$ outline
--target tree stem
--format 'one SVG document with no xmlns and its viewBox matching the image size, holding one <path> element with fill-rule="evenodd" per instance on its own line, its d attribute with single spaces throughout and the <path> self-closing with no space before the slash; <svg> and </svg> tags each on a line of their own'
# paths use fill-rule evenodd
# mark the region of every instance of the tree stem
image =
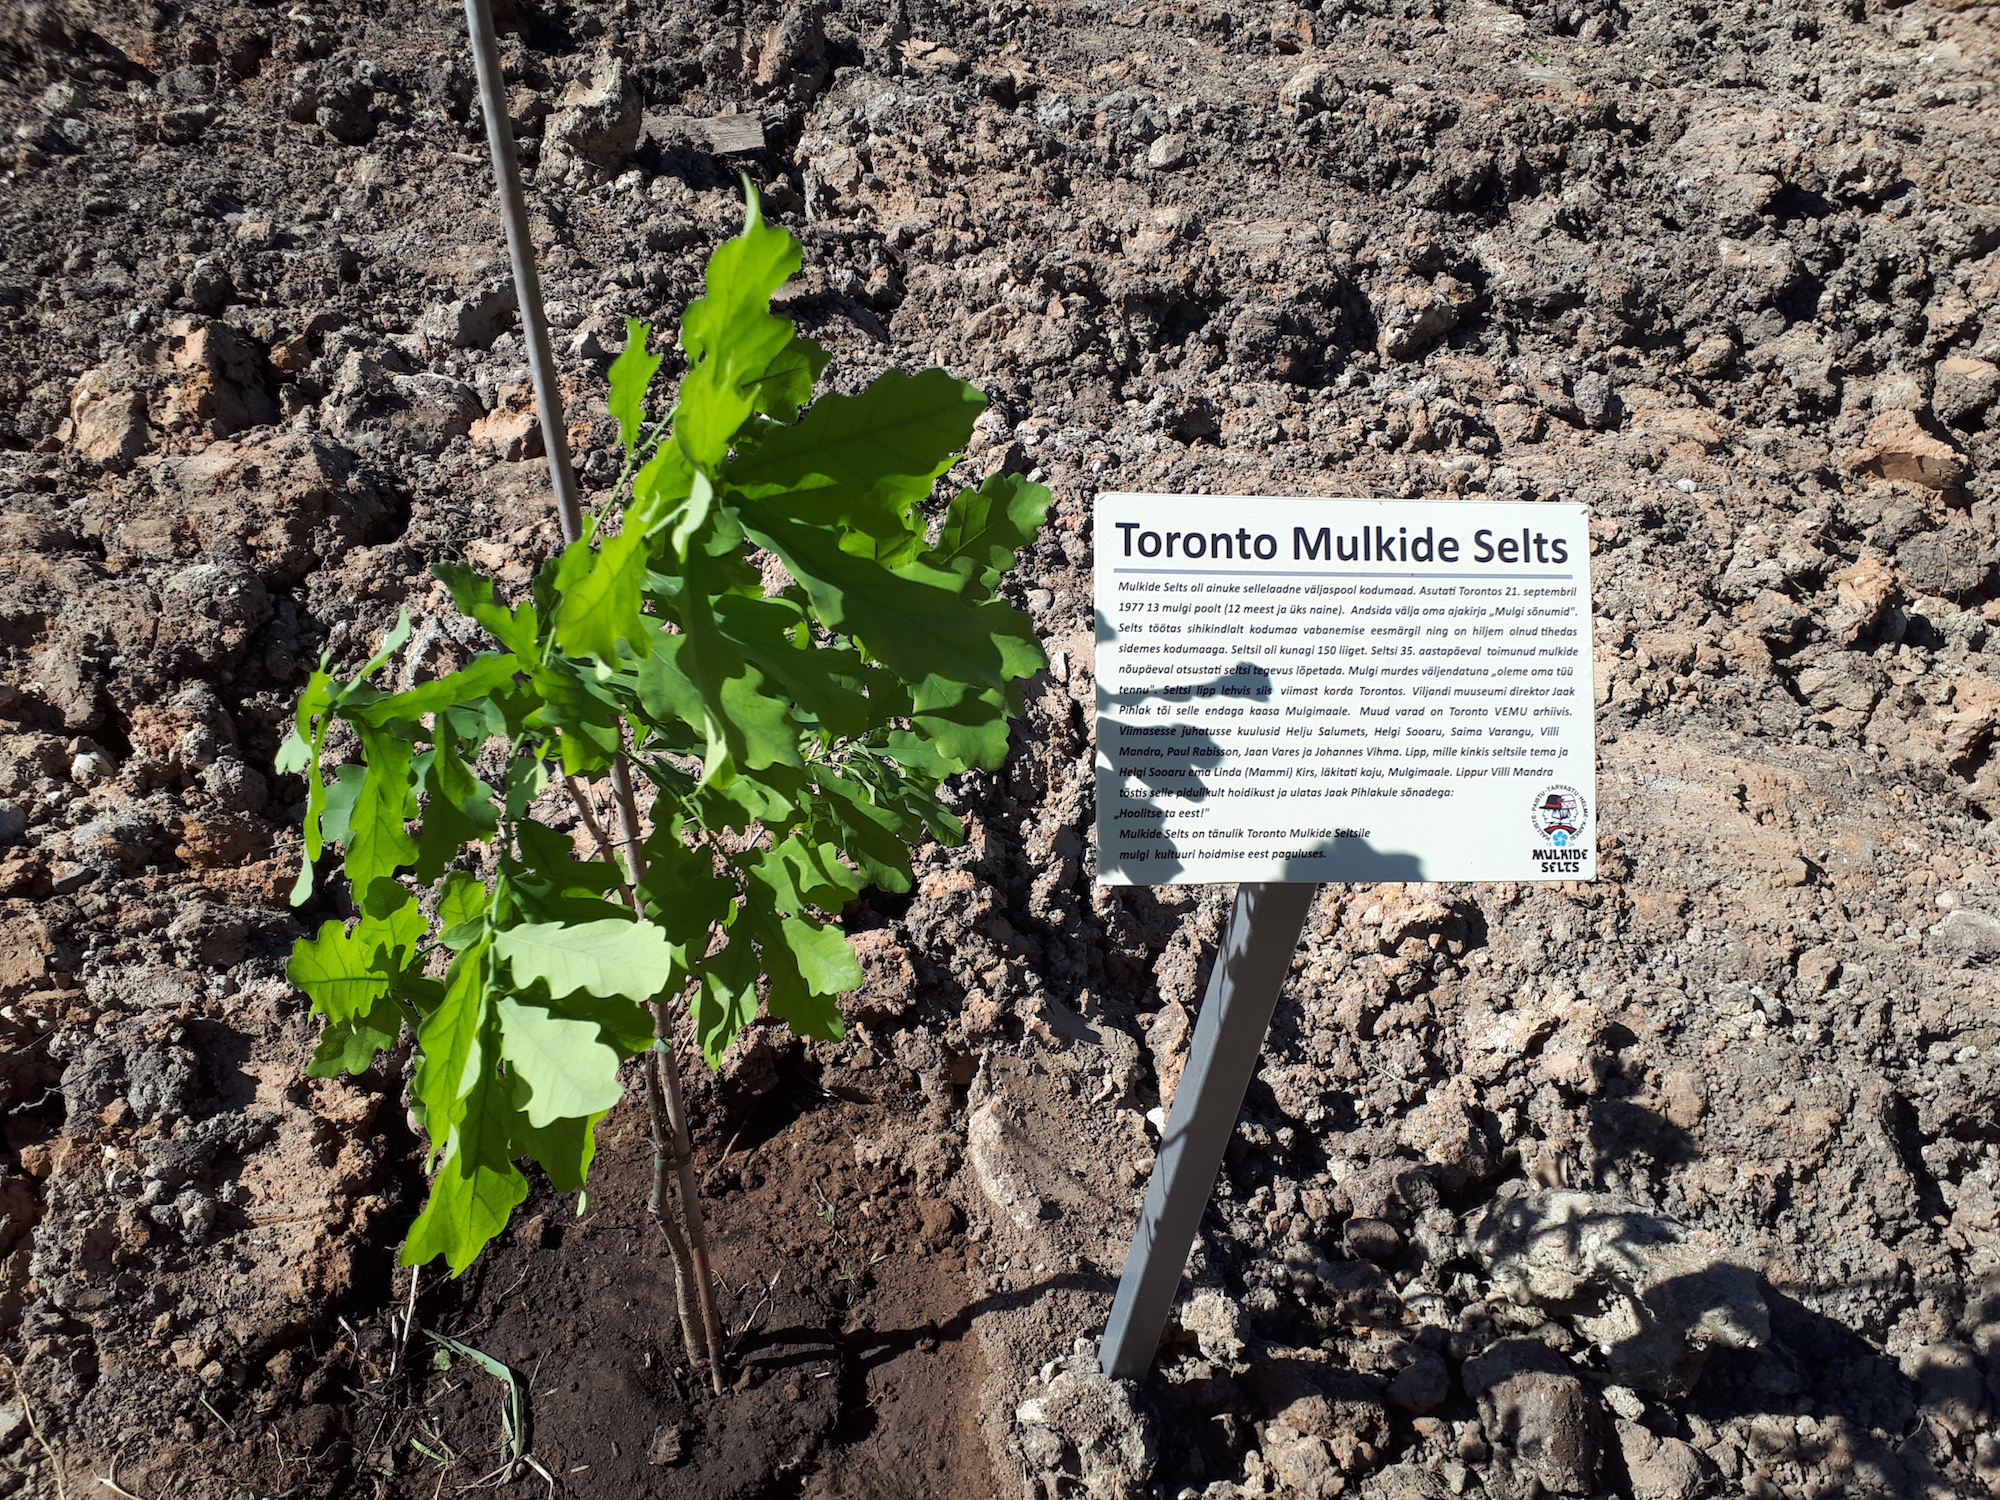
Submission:
<svg viewBox="0 0 2000 1500">
<path fill-rule="evenodd" d="M 667 1187 L 671 1162 L 671 1132 L 656 1070 L 648 1059 L 643 1065 L 654 1152 L 652 1184 L 647 1208 L 662 1228 L 675 1268 L 675 1299 L 681 1329 L 691 1368 L 715 1368 L 715 1354 L 709 1349 L 706 1326 L 698 1317 L 690 1302 L 689 1288 L 695 1274 L 689 1248 L 667 1200 Z"/>
<path fill-rule="evenodd" d="M 695 1273 L 695 1282 L 708 1340 L 716 1355 L 710 1365 L 713 1387 L 717 1395 L 724 1391 L 721 1366 L 724 1346 L 706 1239 L 704 1218 L 698 1198 L 699 1183 L 694 1168 L 692 1147 L 677 1063 L 674 1057 L 671 1019 L 664 1005 L 654 1005 L 656 1033 L 662 1044 L 652 1055 L 658 1065 L 674 1145 L 681 1204 Z"/>
<path fill-rule="evenodd" d="M 656 1002 L 652 1007 L 658 1044 L 651 1056 L 664 1102 L 680 1192 L 681 1211 L 693 1268 L 695 1286 L 711 1355 L 709 1366 L 714 1393 L 723 1393 L 722 1362 L 724 1347 L 694 1163 L 692 1146 L 674 1046 L 673 1018 L 665 1005 Z M 645 875 L 640 820 L 627 762 L 622 754 L 612 760 L 611 779 L 619 810 L 626 865 L 638 910 L 638 891 Z"/>
</svg>

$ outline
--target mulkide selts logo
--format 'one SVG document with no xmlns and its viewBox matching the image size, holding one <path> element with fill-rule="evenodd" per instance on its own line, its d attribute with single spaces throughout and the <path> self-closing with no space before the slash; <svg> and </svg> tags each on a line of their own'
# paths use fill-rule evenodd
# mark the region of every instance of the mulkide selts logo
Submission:
<svg viewBox="0 0 2000 1500">
<path fill-rule="evenodd" d="M 1534 827 L 1544 842 L 1556 849 L 1566 848 L 1579 843 L 1587 822 L 1588 812 L 1583 796 L 1571 786 L 1550 786 L 1537 796 L 1531 814 Z"/>
</svg>

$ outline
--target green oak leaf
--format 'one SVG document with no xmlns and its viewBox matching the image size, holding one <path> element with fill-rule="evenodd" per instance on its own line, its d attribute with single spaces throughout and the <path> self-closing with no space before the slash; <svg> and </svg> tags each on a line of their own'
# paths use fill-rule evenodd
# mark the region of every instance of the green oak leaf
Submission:
<svg viewBox="0 0 2000 1500">
<path fill-rule="evenodd" d="M 379 876 L 393 876 L 399 868 L 415 863 L 418 847 L 403 825 L 418 812 L 413 779 L 413 745 L 394 730 L 362 723 L 357 725 L 368 773 L 354 803 L 345 862 L 348 879 L 363 891 Z"/>
<path fill-rule="evenodd" d="M 779 557 L 804 586 L 821 621 L 831 630 L 856 637 L 874 657 L 907 681 L 919 681 L 935 672 L 995 688 L 1004 685 L 1004 660 L 991 624 L 961 594 L 963 578 L 914 561 L 893 569 L 842 550 L 834 531 L 794 521 L 756 502 L 744 502 L 740 508 L 747 534 Z"/>
<path fill-rule="evenodd" d="M 569 926 L 557 923 L 521 924 L 494 935 L 496 953 L 510 963 L 517 984 L 546 983 L 552 996 L 561 997 L 581 989 L 602 997 L 621 995 L 633 1001 L 648 1001 L 661 990 L 673 965 L 666 935 L 648 922 L 604 920 Z"/>
<path fill-rule="evenodd" d="M 539 620 L 536 605 L 528 601 L 512 609 L 497 603 L 494 581 L 481 575 L 465 564 L 442 563 L 432 565 L 430 572 L 445 584 L 460 612 L 483 626 L 509 651 L 524 661 L 531 661 L 538 655 L 537 644 Z"/>
<path fill-rule="evenodd" d="M 819 525 L 838 524 L 851 530 L 841 544 L 851 549 L 863 536 L 874 541 L 870 556 L 896 555 L 921 544 L 925 518 L 913 512 L 964 447 L 986 399 L 979 391 L 935 368 L 913 375 L 891 369 L 856 396 L 824 395 L 796 425 L 763 424 L 755 442 L 731 460 L 726 478 L 733 489 L 787 515 Z"/>
<path fill-rule="evenodd" d="M 845 1033 L 844 1020 L 832 995 L 819 992 L 802 971 L 801 966 L 782 929 L 785 919 L 767 910 L 756 917 L 760 954 L 767 978 L 765 1005 L 770 1015 L 783 1020 L 798 1034 L 838 1041 Z"/>
<path fill-rule="evenodd" d="M 324 789 L 324 799 L 320 822 L 321 834 L 327 842 L 345 845 L 352 840 L 352 817 L 354 808 L 368 773 L 367 765 L 351 761 L 334 768 L 334 781 Z"/>
<path fill-rule="evenodd" d="M 559 1192 L 572 1193 L 584 1190 L 596 1147 L 595 1128 L 604 1117 L 602 1113 L 580 1118 L 557 1118 L 544 1127 L 531 1126 L 524 1114 L 516 1114 L 514 1144 L 518 1151 L 532 1156 L 548 1175 L 552 1184 Z"/>
<path fill-rule="evenodd" d="M 975 489 L 960 492 L 951 502 L 936 548 L 925 556 L 930 565 L 975 580 L 982 591 L 990 593 L 1043 525 L 1053 497 L 1049 489 L 1013 474 L 994 474 Z"/>
<path fill-rule="evenodd" d="M 816 995 L 830 996 L 859 988 L 865 978 L 847 935 L 839 929 L 803 916 L 789 915 L 782 918 L 780 925 L 783 939 L 806 982 Z"/>
<path fill-rule="evenodd" d="M 395 722 L 417 722 L 429 714 L 488 697 L 494 690 L 511 685 L 515 673 L 523 670 L 519 658 L 511 652 L 480 654 L 462 669 L 394 695 L 378 699 L 355 711 L 354 718 L 359 722 L 380 726 Z"/>
<path fill-rule="evenodd" d="M 435 1173 L 427 1205 L 412 1226 L 400 1256 L 403 1264 L 422 1265 L 443 1254 L 455 1277 L 470 1266 L 486 1243 L 503 1229 L 528 1190 L 527 1180 L 513 1161 L 516 1112 L 512 1105 L 510 1081 L 499 1078 L 490 1061 L 494 1046 L 483 1036 L 474 1053 L 482 1061 L 462 1101 L 463 1107 Z M 436 1141 L 436 1115 L 427 1113 L 426 1123 Z"/>
<path fill-rule="evenodd" d="M 628 336 L 625 348 L 613 363 L 608 373 L 609 394 L 607 402 L 608 413 L 619 423 L 621 444 L 629 451 L 635 449 L 644 415 L 645 394 L 663 358 L 647 352 L 652 326 L 634 318 L 626 317 Z"/>
<path fill-rule="evenodd" d="M 445 993 L 440 1003 L 423 1021 L 418 1031 L 419 1058 L 410 1091 L 423 1108 L 434 1153 L 449 1139 L 465 1109 L 465 1100 L 492 1065 L 488 1050 L 489 990 L 492 938 L 483 938 L 455 958 L 447 972 Z"/>
<path fill-rule="evenodd" d="M 395 1047 L 405 1020 L 403 1009 L 386 995 L 377 998 L 369 1008 L 340 1021 L 329 1021 L 306 1069 L 308 1077 L 327 1078 L 366 1072 L 372 1065 L 379 1052 Z"/>
<path fill-rule="evenodd" d="M 620 1098 L 619 1053 L 601 1040 L 595 1021 L 568 1019 L 543 1006 L 503 996 L 495 1003 L 499 1021 L 501 1055 L 527 1087 L 526 1110 L 531 1126 L 541 1129 L 557 1118 L 586 1116 L 607 1111 Z"/>
<path fill-rule="evenodd" d="M 763 850 L 754 851 L 738 860 L 739 866 L 769 891 L 779 911 L 800 912 L 811 906 L 833 910 L 858 895 L 865 886 L 865 878 L 840 863 L 838 846 L 830 842 L 812 843 L 794 834 Z"/>
<path fill-rule="evenodd" d="M 673 420 L 674 440 L 696 468 L 711 474 L 718 472 L 738 429 L 759 406 L 758 385 L 773 375 L 773 364 L 794 345 L 794 325 L 769 311 L 770 295 L 802 265 L 798 242 L 787 232 L 764 223 L 759 195 L 749 188 L 743 231 L 711 254 L 706 273 L 706 295 L 690 304 L 683 318 L 680 339 L 689 365 Z M 779 368 L 776 379 L 787 400 L 797 388 L 792 365 Z"/>
<path fill-rule="evenodd" d="M 724 1053 L 738 1034 L 756 1015 L 759 963 L 749 922 L 739 918 L 728 931 L 727 945 L 718 953 L 708 956 L 702 965 L 693 1005 L 696 1033 L 705 1058 L 711 1067 L 719 1067 Z"/>
<path fill-rule="evenodd" d="M 313 940 L 296 943 L 285 970 L 288 980 L 309 997 L 315 1010 L 337 1024 L 371 1012 L 377 1002 L 389 993 L 391 972 L 376 962 L 380 944 L 349 933 L 341 921 L 328 919 Z"/>
</svg>

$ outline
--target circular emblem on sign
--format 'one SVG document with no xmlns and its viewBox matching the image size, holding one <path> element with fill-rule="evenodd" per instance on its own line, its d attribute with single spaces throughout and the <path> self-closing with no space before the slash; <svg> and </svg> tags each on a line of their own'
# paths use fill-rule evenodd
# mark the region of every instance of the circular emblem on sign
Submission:
<svg viewBox="0 0 2000 1500">
<path fill-rule="evenodd" d="M 1531 814 L 1534 826 L 1538 833 L 1555 847 L 1566 847 L 1579 839 L 1587 822 L 1587 807 L 1581 794 L 1572 787 L 1558 785 L 1549 787 L 1537 796 Z"/>
</svg>

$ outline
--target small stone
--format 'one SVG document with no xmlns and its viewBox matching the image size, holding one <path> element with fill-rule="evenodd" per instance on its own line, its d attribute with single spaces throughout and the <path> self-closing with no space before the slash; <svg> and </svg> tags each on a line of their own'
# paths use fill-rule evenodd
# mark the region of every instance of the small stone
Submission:
<svg viewBox="0 0 2000 1500">
<path fill-rule="evenodd" d="M 1290 78 L 1280 93 L 1280 102 L 1289 104 L 1303 111 L 1319 111 L 1328 108 L 1329 96 L 1337 98 L 1341 91 L 1335 72 L 1323 65 L 1312 65 L 1301 69 Z"/>
<path fill-rule="evenodd" d="M 1632 1500 L 1694 1500 L 1706 1486 L 1702 1456 L 1691 1445 L 1674 1438 L 1658 1438 L 1634 1420 L 1622 1420 L 1617 1423 L 1617 1434 L 1631 1485 Z"/>
<path fill-rule="evenodd" d="M 1835 588 L 1833 607 L 1825 612 L 1827 627 L 1843 645 L 1853 645 L 1885 622 L 1899 594 L 1897 574 L 1884 560 L 1872 554 L 1865 554 L 1852 566 L 1832 575 L 1828 580 Z"/>
<path fill-rule="evenodd" d="M 1613 1384 L 1604 1387 L 1603 1394 L 1606 1405 L 1618 1416 L 1634 1423 L 1644 1415 L 1644 1403 L 1634 1391 L 1627 1387 Z"/>
<path fill-rule="evenodd" d="M 1157 138 L 1149 148 L 1146 159 L 1146 165 L 1153 170 L 1165 171 L 1174 170 L 1185 164 L 1191 157 L 1191 147 L 1188 137 L 1184 133 L 1172 132 Z"/>
<path fill-rule="evenodd" d="M 1608 378 L 1601 373 L 1589 372 L 1575 379 L 1572 390 L 1572 398 L 1579 413 L 1592 429 L 1603 430 L 1616 426 L 1622 411 L 1622 404 Z"/>
<path fill-rule="evenodd" d="M 1701 340 L 1691 352 L 1689 358 L 1689 371 L 1695 375 L 1710 376 L 1726 372 L 1735 362 L 1738 353 L 1735 343 L 1725 336 L 1712 335 Z"/>
<path fill-rule="evenodd" d="M 937 42 L 920 38 L 910 38 L 902 43 L 901 51 L 906 62 L 915 69 L 956 76 L 964 71 L 965 63 L 960 53 Z"/>
<path fill-rule="evenodd" d="M 1989 547 L 1971 525 L 1957 524 L 1913 537 L 1896 548 L 1895 563 L 1914 592 L 1959 600 L 1980 590 L 1993 565 Z"/>
<path fill-rule="evenodd" d="M 1969 961 L 1985 961 L 2000 957 L 2000 918 L 1984 912 L 1961 908 L 1949 912 L 1926 936 L 1930 946 Z"/>
<path fill-rule="evenodd" d="M 1389 1406 L 1410 1415 L 1421 1417 L 1437 1409 L 1449 1398 L 1451 1386 L 1449 1370 L 1441 1356 L 1430 1350 L 1422 1350 L 1414 1361 L 1395 1376 L 1384 1391 L 1384 1399 Z"/>
<path fill-rule="evenodd" d="M 116 775 L 116 764 L 107 752 L 87 742 L 78 742 L 70 764 L 70 778 L 79 785 L 90 786 L 111 779 Z"/>
<path fill-rule="evenodd" d="M 1466 1390 L 1478 1403 L 1484 1428 L 1511 1449 L 1517 1465 L 1554 1493 L 1569 1495 L 1589 1494 L 1595 1486 L 1600 1455 L 1594 1413 L 1581 1379 L 1560 1355 L 1536 1338 L 1510 1338 L 1466 1363 L 1462 1372 Z"/>
<path fill-rule="evenodd" d="M 1350 1253 L 1380 1263 L 1384 1263 L 1395 1258 L 1403 1249 L 1403 1237 L 1394 1225 L 1384 1220 L 1369 1218 L 1353 1218 L 1348 1221 L 1344 1234 L 1345 1243 Z"/>
<path fill-rule="evenodd" d="M 1935 371 L 1933 406 L 1940 420 L 1954 427 L 1968 427 L 1978 422 L 2000 398 L 2000 367 L 1989 361 L 1964 355 L 1953 355 L 1940 362 Z"/>
<path fill-rule="evenodd" d="M 1870 423 L 1863 447 L 1848 463 L 1851 471 L 1864 476 L 1907 483 L 1931 489 L 1946 489 L 1954 486 L 1966 475 L 1965 457 L 1949 443 L 1925 429 L 1915 412 L 1899 408 L 1881 412 Z"/>
<path fill-rule="evenodd" d="M 200 106 L 169 110 L 160 117 L 158 128 L 161 141 L 168 145 L 187 145 L 198 139 L 214 121 L 216 113 L 211 107 Z"/>
<path fill-rule="evenodd" d="M 1260 1437 L 1263 1457 L 1280 1486 L 1280 1494 L 1314 1496 L 1333 1494 L 1340 1479 L 1340 1470 L 1328 1443 L 1316 1435 L 1297 1432 L 1281 1421 L 1265 1425 Z"/>
<path fill-rule="evenodd" d="M 648 1447 L 647 1456 L 649 1464 L 656 1466 L 676 1465 L 684 1461 L 687 1455 L 687 1443 L 685 1435 L 678 1425 L 662 1424 L 657 1426 Z"/>
<path fill-rule="evenodd" d="M 483 290 L 467 298 L 433 306 L 419 319 L 415 330 L 421 337 L 437 340 L 457 348 L 488 348 L 501 331 L 508 327 L 518 306 L 512 285 L 498 285 Z"/>
<path fill-rule="evenodd" d="M 468 428 L 468 437 L 474 446 L 492 450 L 508 463 L 541 457 L 544 451 L 538 419 L 534 411 L 499 409 L 473 421 Z"/>
<path fill-rule="evenodd" d="M 1966 1344 L 1941 1343 L 1925 1346 L 1904 1357 L 1902 1362 L 1905 1374 L 1917 1381 L 1919 1402 L 1926 1414 L 1955 1436 L 1963 1436 L 1981 1429 L 1991 1411 L 1987 1387 L 1974 1350 Z"/>
</svg>

